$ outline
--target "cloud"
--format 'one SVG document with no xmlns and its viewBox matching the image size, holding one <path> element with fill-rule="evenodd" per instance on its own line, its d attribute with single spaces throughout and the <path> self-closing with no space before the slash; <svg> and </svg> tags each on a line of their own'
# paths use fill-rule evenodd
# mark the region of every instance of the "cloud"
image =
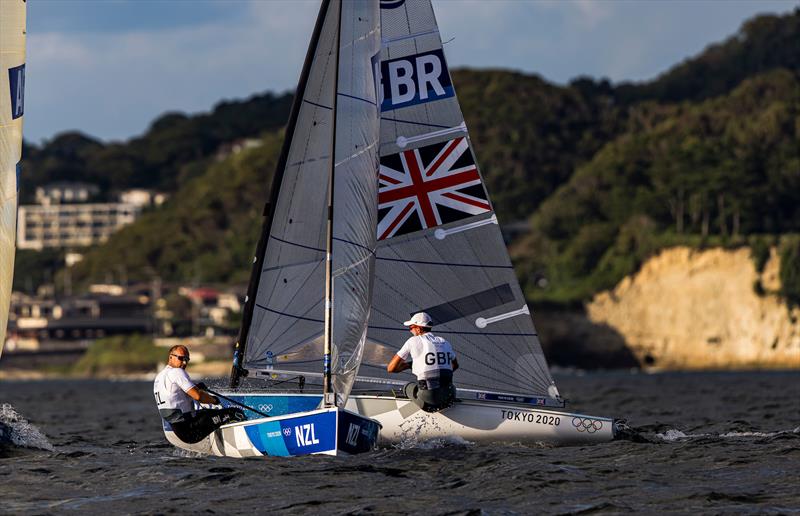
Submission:
<svg viewBox="0 0 800 516">
<path fill-rule="evenodd" d="M 158 116 L 168 110 L 205 111 L 224 98 L 242 98 L 268 90 L 280 92 L 295 87 L 319 6 L 319 2 L 249 0 L 238 2 L 193 2 L 190 17 L 183 2 L 127 2 L 122 14 L 112 9 L 103 10 L 102 21 L 89 23 L 96 2 L 56 2 L 55 14 L 41 7 L 35 17 L 29 17 L 28 58 L 25 134 L 34 141 L 74 127 L 104 139 L 122 139 L 142 132 Z M 787 12 L 794 4 L 775 0 L 727 2 L 632 2 L 570 0 L 449 0 L 433 2 L 443 39 L 449 66 L 517 69 L 563 83 L 579 75 L 610 78 L 615 81 L 649 79 L 710 44 L 734 33 L 743 20 L 761 11 Z M 47 18 L 67 10 L 71 16 L 48 22 Z M 148 20 L 163 8 L 165 16 L 152 24 Z M 125 20 L 139 13 L 140 19 Z"/>
<path fill-rule="evenodd" d="M 36 138 L 51 134 L 53 129 L 64 130 L 76 127 L 103 138 L 123 138 L 144 130 L 152 120 L 166 110 L 204 111 L 223 98 L 242 98 L 265 90 L 282 91 L 295 87 L 318 7 L 312 3 L 299 2 L 283 3 L 253 1 L 246 4 L 237 4 L 245 8 L 241 17 L 221 23 L 171 29 L 149 30 L 136 29 L 114 33 L 89 32 L 85 33 L 62 32 L 28 33 L 28 77 L 26 97 L 26 136 Z"/>
</svg>

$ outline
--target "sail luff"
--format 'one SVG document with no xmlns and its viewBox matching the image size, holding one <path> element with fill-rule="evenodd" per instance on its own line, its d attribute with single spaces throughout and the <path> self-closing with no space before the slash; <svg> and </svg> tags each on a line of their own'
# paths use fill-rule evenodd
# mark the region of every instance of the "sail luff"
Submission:
<svg viewBox="0 0 800 516">
<path fill-rule="evenodd" d="M 333 289 L 332 357 L 331 362 L 333 381 L 337 404 L 343 405 L 346 401 L 361 363 L 366 336 L 372 293 L 377 220 L 377 176 L 380 121 L 378 108 L 376 79 L 374 73 L 380 50 L 380 15 L 378 2 L 370 2 L 345 0 L 342 7 L 341 30 L 337 83 L 336 140 L 334 156 L 333 220 L 332 253 L 331 265 Z"/>
<path fill-rule="evenodd" d="M 22 137 L 24 109 L 26 14 L 26 4 L 24 0 L 0 0 L 0 355 L 5 342 L 14 269 L 18 189 L 19 176 L 21 171 Z"/>
<path fill-rule="evenodd" d="M 309 74 L 331 0 L 323 0 L 321 4 L 298 83 L 285 132 L 285 137 L 273 177 L 270 193 L 270 199 L 265 210 L 265 218 L 262 225 L 262 229 L 255 253 L 243 311 L 243 317 L 238 336 L 234 346 L 234 357 L 230 380 L 230 388 L 236 388 L 244 371 L 243 366 L 248 336 L 252 320 L 255 302 L 261 276 L 261 269 L 265 256 L 284 172 L 292 142 L 292 138 L 297 122 Z"/>
</svg>

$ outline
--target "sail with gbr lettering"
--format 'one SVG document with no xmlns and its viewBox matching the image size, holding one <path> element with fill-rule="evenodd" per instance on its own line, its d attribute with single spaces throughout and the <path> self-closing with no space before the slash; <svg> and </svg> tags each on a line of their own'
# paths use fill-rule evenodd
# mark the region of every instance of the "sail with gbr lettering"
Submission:
<svg viewBox="0 0 800 516">
<path fill-rule="evenodd" d="M 0 0 L 0 355 L 4 344 L 7 324 L 14 265 L 18 191 L 21 168 L 22 138 L 24 106 L 26 16 L 26 0 Z"/>
<path fill-rule="evenodd" d="M 389 378 L 385 364 L 409 335 L 402 323 L 416 312 L 425 311 L 434 319 L 434 332 L 452 342 L 461 367 L 454 378 L 459 388 L 558 398 L 558 392 L 549 371 L 526 302 L 507 253 L 495 213 L 482 178 L 447 65 L 435 16 L 430 0 L 384 0 L 381 8 L 382 36 L 380 75 L 381 136 L 375 285 L 368 335 L 371 351 L 362 364 L 362 375 Z"/>
</svg>

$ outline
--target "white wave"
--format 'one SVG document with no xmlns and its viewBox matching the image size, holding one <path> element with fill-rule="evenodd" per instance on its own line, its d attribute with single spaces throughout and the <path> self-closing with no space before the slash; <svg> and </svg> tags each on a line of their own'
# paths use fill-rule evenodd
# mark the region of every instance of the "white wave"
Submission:
<svg viewBox="0 0 800 516">
<path fill-rule="evenodd" d="M 9 437 L 12 444 L 16 446 L 21 447 L 41 449 L 49 451 L 56 451 L 53 446 L 37 427 L 31 424 L 14 409 L 12 405 L 5 403 L 0 406 L 0 423 L 7 427 L 10 431 Z"/>
<path fill-rule="evenodd" d="M 182 458 L 204 458 L 209 456 L 201 452 L 193 451 L 179 448 L 175 448 L 172 453 L 172 456 Z"/>
<path fill-rule="evenodd" d="M 657 433 L 655 436 L 665 441 L 672 442 L 684 439 L 691 439 L 708 437 L 729 438 L 767 438 L 785 434 L 800 434 L 800 426 L 792 430 L 769 432 L 728 432 L 717 434 L 708 433 L 688 434 L 676 429 L 669 429 L 663 433 Z"/>
<path fill-rule="evenodd" d="M 395 448 L 403 450 L 413 449 L 430 450 L 444 448 L 450 446 L 472 446 L 474 443 L 456 435 L 425 439 L 424 438 L 412 437 L 403 439 L 395 445 Z"/>
<path fill-rule="evenodd" d="M 655 436 L 666 441 L 676 441 L 682 439 L 686 439 L 695 436 L 690 436 L 679 430 L 675 429 L 669 429 L 664 433 L 659 433 Z"/>
</svg>

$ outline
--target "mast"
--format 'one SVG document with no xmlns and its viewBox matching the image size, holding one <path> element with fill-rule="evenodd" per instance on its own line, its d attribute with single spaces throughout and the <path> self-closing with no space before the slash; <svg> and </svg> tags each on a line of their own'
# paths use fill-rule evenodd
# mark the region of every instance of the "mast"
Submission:
<svg viewBox="0 0 800 516">
<path fill-rule="evenodd" d="M 260 280 L 260 272 L 264 259 L 286 164 L 311 67 L 326 15 L 330 4 L 330 0 L 323 0 L 318 15 L 294 98 L 281 151 L 274 175 L 270 192 L 270 199 L 264 209 L 265 217 L 255 254 L 246 296 L 242 322 L 237 340 L 234 346 L 234 355 L 229 386 L 234 389 L 238 387 L 241 377 L 246 376 L 248 372 L 242 366 Z"/>
<path fill-rule="evenodd" d="M 336 139 L 339 72 L 339 60 L 341 48 L 341 23 L 342 11 L 340 7 L 338 15 L 337 31 L 339 35 L 336 46 L 335 77 L 335 86 L 333 108 L 334 129 L 332 133 L 331 156 L 331 163 L 329 177 L 328 200 L 327 232 L 326 236 L 325 305 L 325 314 L 323 370 L 323 402 L 325 407 L 330 407 L 336 405 L 335 394 L 332 384 L 332 348 L 333 294 L 332 260 L 333 244 L 333 211 Z"/>
</svg>

